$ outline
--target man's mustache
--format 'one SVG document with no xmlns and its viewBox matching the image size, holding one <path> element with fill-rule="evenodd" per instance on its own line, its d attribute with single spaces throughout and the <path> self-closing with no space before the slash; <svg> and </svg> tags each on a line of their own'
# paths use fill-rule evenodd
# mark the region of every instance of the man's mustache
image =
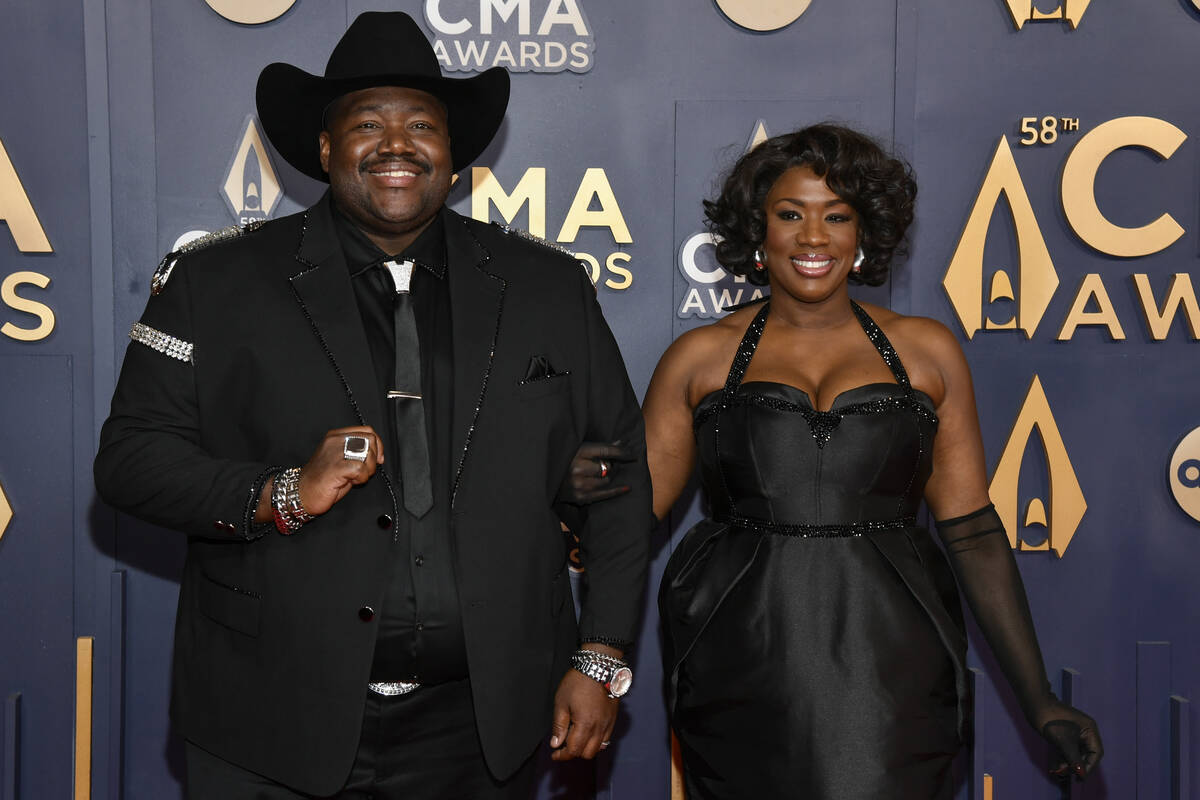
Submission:
<svg viewBox="0 0 1200 800">
<path fill-rule="evenodd" d="M 431 172 L 432 166 L 429 162 L 413 158 L 395 157 L 397 158 L 389 158 L 373 159 L 362 162 L 359 169 L 360 173 L 364 173 L 376 169 L 381 166 L 385 166 L 391 168 L 407 166 L 419 172 Z"/>
</svg>

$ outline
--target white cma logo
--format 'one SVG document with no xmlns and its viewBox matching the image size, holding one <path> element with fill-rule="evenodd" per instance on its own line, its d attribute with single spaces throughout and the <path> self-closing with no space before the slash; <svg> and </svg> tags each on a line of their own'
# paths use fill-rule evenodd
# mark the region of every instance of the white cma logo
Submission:
<svg viewBox="0 0 1200 800">
<path fill-rule="evenodd" d="M 435 34 L 434 51 L 443 67 L 450 71 L 482 71 L 498 65 L 512 71 L 559 72 L 567 69 L 581 73 L 590 70 L 593 62 L 594 38 L 578 0 L 425 0 L 424 13 L 427 23 Z"/>
</svg>

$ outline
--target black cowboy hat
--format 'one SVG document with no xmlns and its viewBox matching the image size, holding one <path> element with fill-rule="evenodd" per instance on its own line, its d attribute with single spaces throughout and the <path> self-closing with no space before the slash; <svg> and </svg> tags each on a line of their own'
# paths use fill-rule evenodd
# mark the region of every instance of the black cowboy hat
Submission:
<svg viewBox="0 0 1200 800">
<path fill-rule="evenodd" d="M 446 107 L 450 134 L 452 167 L 455 172 L 467 166 L 480 155 L 493 138 L 503 120 L 509 96 L 509 74 L 498 66 L 471 78 L 453 79 L 443 77 L 431 43 L 409 15 L 401 12 L 365 12 L 355 19 L 331 53 L 323 76 L 312 75 L 292 65 L 274 62 L 263 69 L 258 79 L 256 97 L 259 118 L 269 139 L 288 162 L 305 174 L 322 181 L 329 181 L 319 159 L 318 137 L 324 127 L 323 112 L 334 99 L 356 90 L 384 86 L 397 86 L 422 90 L 438 98 Z"/>
</svg>

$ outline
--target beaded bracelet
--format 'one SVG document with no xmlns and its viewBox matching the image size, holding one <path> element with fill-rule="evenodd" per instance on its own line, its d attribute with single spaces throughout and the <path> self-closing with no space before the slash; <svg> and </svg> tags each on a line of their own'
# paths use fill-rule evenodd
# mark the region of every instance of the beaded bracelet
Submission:
<svg viewBox="0 0 1200 800">
<path fill-rule="evenodd" d="M 281 534 L 289 535 L 297 531 L 313 518 L 305 510 L 299 496 L 299 479 L 301 468 L 293 467 L 277 474 L 274 479 L 271 497 L 271 505 L 273 510 L 275 526 Z"/>
</svg>

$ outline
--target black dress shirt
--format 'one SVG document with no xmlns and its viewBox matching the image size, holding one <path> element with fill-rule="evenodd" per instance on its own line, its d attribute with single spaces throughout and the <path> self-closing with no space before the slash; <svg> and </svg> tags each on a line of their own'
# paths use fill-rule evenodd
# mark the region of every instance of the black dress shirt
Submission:
<svg viewBox="0 0 1200 800">
<path fill-rule="evenodd" d="M 377 616 L 379 627 L 371 680 L 436 683 L 468 677 L 465 644 L 451 548 L 449 496 L 452 477 L 450 452 L 453 379 L 450 291 L 446 273 L 445 227 L 441 212 L 407 249 L 398 254 L 386 254 L 334 206 L 334 220 L 371 352 L 380 397 L 393 387 L 395 352 L 393 307 L 396 289 L 383 261 L 413 261 L 419 268 L 413 270 L 410 290 L 421 355 L 421 386 L 429 447 L 434 506 L 417 520 L 398 502 L 398 518 L 392 521 L 392 568 L 382 613 Z M 386 430 L 378 432 L 384 440 L 386 469 L 398 501 L 402 496 L 398 439 L 390 400 L 384 399 Z"/>
</svg>

